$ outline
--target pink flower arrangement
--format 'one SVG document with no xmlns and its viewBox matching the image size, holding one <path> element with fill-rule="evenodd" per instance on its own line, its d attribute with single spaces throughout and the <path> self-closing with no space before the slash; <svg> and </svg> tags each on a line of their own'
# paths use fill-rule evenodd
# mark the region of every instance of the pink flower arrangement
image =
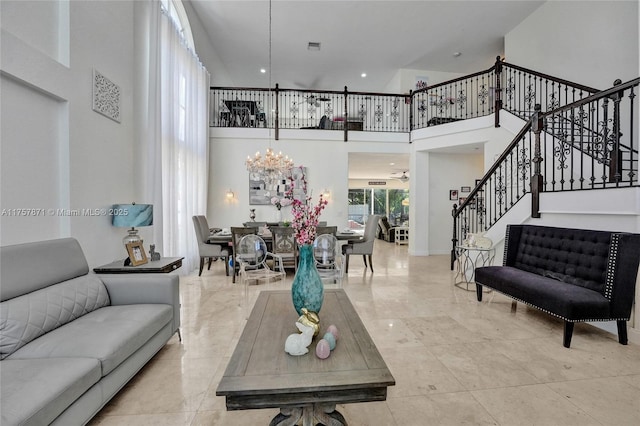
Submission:
<svg viewBox="0 0 640 426">
<path fill-rule="evenodd" d="M 297 199 L 293 197 L 296 182 L 293 176 L 288 177 L 291 184 L 285 196 L 292 201 L 292 213 L 293 217 L 291 226 L 294 228 L 296 241 L 301 245 L 312 244 L 316 237 L 319 218 L 322 211 L 328 203 L 321 194 L 317 205 L 312 205 L 312 196 L 307 193 L 307 182 L 303 167 L 300 167 L 301 176 L 302 192 L 305 195 L 303 200 Z"/>
<path fill-rule="evenodd" d="M 283 207 L 285 207 L 291 205 L 292 203 L 291 199 L 286 197 L 285 198 L 273 197 L 271 199 L 271 204 L 275 206 L 279 211 Z"/>
</svg>

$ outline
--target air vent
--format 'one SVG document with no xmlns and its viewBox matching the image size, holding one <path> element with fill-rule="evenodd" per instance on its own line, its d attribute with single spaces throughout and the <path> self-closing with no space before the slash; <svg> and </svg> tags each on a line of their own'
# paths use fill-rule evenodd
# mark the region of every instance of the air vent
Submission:
<svg viewBox="0 0 640 426">
<path fill-rule="evenodd" d="M 319 42 L 309 42 L 308 45 L 308 50 L 313 51 L 319 51 L 321 46 L 321 43 Z"/>
</svg>

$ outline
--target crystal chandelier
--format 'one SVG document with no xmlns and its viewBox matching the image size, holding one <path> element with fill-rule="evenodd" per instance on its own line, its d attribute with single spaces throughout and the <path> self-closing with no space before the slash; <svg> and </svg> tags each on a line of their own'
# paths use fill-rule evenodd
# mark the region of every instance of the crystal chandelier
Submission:
<svg viewBox="0 0 640 426">
<path fill-rule="evenodd" d="M 245 164 L 252 180 L 263 180 L 268 184 L 272 184 L 289 176 L 294 165 L 293 160 L 281 153 L 275 154 L 270 146 L 263 157 L 260 152 L 256 152 L 255 157 L 248 156 Z M 268 51 L 269 55 L 269 104 L 271 101 L 271 96 L 272 42 L 272 6 L 270 0 L 269 3 L 269 47 Z M 271 142 L 271 136 L 268 141 Z"/>
<path fill-rule="evenodd" d="M 272 183 L 278 180 L 281 180 L 289 175 L 294 165 L 294 161 L 287 156 L 284 156 L 280 151 L 277 155 L 271 148 L 267 148 L 265 155 L 263 157 L 260 152 L 256 152 L 255 157 L 248 156 L 246 162 L 245 162 L 247 169 L 254 180 L 263 180 L 268 183 Z"/>
</svg>

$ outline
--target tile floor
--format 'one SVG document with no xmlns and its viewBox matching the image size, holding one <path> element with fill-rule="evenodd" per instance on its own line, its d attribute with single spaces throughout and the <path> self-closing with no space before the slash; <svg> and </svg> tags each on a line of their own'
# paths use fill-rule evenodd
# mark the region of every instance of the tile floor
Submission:
<svg viewBox="0 0 640 426">
<path fill-rule="evenodd" d="M 562 322 L 519 304 L 514 311 L 510 300 L 500 295 L 486 294 L 482 303 L 476 302 L 475 293 L 455 287 L 447 256 L 409 257 L 407 247 L 376 240 L 373 258 L 375 273 L 365 270 L 361 258 L 353 257 L 344 287 L 396 379 L 396 386 L 390 388 L 386 402 L 352 404 L 339 407 L 351 426 L 368 425 L 640 425 L 640 346 L 632 344 L 624 346 L 617 343 L 617 337 L 585 324 L 576 324 L 571 349 L 562 347 Z M 278 409 L 226 412 L 224 398 L 215 396 L 215 391 L 244 325 L 245 309 L 243 288 L 225 277 L 223 263 L 217 262 L 199 278 L 196 272 L 181 278 L 183 343 L 174 337 L 132 381 L 100 412 L 90 425 L 268 425 Z M 293 275 L 289 273 L 286 282 L 251 287 L 253 301 L 260 289 L 289 288 Z"/>
</svg>

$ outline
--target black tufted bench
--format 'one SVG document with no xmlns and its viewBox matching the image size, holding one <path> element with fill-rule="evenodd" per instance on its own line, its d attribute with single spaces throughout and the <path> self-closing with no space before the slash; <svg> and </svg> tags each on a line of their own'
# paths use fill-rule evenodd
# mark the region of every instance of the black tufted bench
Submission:
<svg viewBox="0 0 640 426">
<path fill-rule="evenodd" d="M 618 335 L 620 344 L 627 344 L 626 322 L 629 318 L 634 298 L 636 278 L 640 259 L 640 235 L 636 234 L 525 225 L 508 225 L 506 234 L 503 266 L 480 267 L 475 270 L 475 276 L 478 302 L 482 300 L 482 288 L 485 286 L 564 320 L 564 346 L 570 348 L 574 322 L 595 321 L 617 321 Z"/>
</svg>

